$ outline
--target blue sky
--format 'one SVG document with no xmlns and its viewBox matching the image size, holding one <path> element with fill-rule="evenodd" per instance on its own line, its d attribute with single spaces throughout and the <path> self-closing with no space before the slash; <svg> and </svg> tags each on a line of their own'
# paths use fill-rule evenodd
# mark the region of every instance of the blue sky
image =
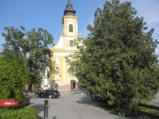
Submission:
<svg viewBox="0 0 159 119">
<path fill-rule="evenodd" d="M 30 30 L 34 28 L 38 28 L 40 27 L 44 28 L 53 35 L 54 39 L 55 44 L 56 43 L 62 30 L 62 16 L 68 0 L 0 0 L 0 34 L 4 31 L 4 27 L 6 26 L 10 26 L 19 27 L 20 25 L 25 26 L 26 30 Z M 145 22 L 147 23 L 148 29 L 154 28 L 155 30 L 154 34 L 153 35 L 154 39 L 158 39 L 159 41 L 159 13 L 158 15 L 159 9 L 159 0 L 121 0 L 121 2 L 130 1 L 132 1 L 132 6 L 138 11 L 137 15 L 140 16 L 144 17 Z M 74 8 L 76 10 L 76 14 L 79 18 L 78 24 L 79 28 L 79 33 L 83 35 L 84 36 L 86 36 L 88 32 L 86 28 L 88 24 L 92 24 L 94 16 L 94 13 L 97 8 L 98 7 L 102 7 L 103 3 L 107 0 L 71 0 Z M 0 51 L 2 51 L 2 47 L 1 44 L 4 43 L 4 38 L 0 35 Z M 159 55 L 159 46 L 156 50 L 156 54 L 157 52 Z"/>
</svg>

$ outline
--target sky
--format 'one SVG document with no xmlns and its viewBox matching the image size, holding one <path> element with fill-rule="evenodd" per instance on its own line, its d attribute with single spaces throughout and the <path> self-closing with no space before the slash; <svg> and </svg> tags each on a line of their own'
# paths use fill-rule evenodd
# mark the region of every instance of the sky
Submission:
<svg viewBox="0 0 159 119">
<path fill-rule="evenodd" d="M 53 35 L 54 39 L 54 43 L 57 43 L 59 37 L 61 32 L 62 32 L 62 20 L 64 9 L 66 8 L 67 2 L 69 0 L 0 0 L 0 50 L 1 52 L 3 48 L 2 45 L 5 41 L 1 34 L 3 32 L 5 32 L 4 29 L 5 26 L 13 26 L 17 28 L 19 28 L 21 25 L 25 27 L 27 31 L 32 29 L 34 28 L 38 28 L 40 27 L 45 29 Z M 137 11 L 137 16 L 142 17 L 143 17 L 145 22 L 147 23 L 146 25 L 149 29 L 154 28 L 155 30 L 153 34 L 153 38 L 159 40 L 159 0 L 120 0 L 121 2 L 130 1 L 132 2 L 132 7 L 134 7 Z M 79 34 L 80 34 L 85 37 L 86 37 L 88 33 L 87 29 L 87 25 L 93 23 L 94 14 L 95 10 L 99 7 L 101 8 L 106 0 L 71 0 L 73 6 L 76 11 L 76 16 L 78 16 L 78 28 Z M 156 50 L 156 53 L 159 54 L 159 45 Z"/>
</svg>

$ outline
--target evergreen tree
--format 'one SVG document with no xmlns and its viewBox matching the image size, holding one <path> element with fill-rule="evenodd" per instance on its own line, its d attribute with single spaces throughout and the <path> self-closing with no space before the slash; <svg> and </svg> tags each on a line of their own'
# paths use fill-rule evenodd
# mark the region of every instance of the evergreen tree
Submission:
<svg viewBox="0 0 159 119">
<path fill-rule="evenodd" d="M 157 41 L 152 38 L 153 28 L 149 31 L 146 30 L 147 28 L 143 18 L 136 15 L 137 11 L 132 7 L 130 2 L 120 3 L 120 0 L 114 0 L 110 1 L 106 1 L 103 6 L 103 8 L 98 8 L 95 13 L 94 22 L 93 26 L 88 25 L 88 29 L 90 32 L 86 40 L 83 40 L 83 45 L 78 46 L 79 52 L 66 59 L 70 65 L 70 70 L 79 80 L 79 84 L 84 87 L 88 90 L 93 94 L 104 99 L 108 104 L 116 107 L 120 110 L 122 108 L 127 108 L 132 110 L 137 107 L 138 104 L 151 100 L 156 93 L 158 89 L 158 79 L 157 75 L 158 71 L 157 56 L 155 53 L 155 49 L 157 45 Z M 70 61 L 69 58 L 74 58 L 74 60 Z"/>
</svg>

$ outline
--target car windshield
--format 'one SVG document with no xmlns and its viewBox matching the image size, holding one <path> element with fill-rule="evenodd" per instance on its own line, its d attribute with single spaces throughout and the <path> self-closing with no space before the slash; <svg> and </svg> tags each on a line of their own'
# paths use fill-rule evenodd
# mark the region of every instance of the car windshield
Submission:
<svg viewBox="0 0 159 119">
<path fill-rule="evenodd" d="M 55 90 L 45 90 L 45 92 L 53 92 Z"/>
</svg>

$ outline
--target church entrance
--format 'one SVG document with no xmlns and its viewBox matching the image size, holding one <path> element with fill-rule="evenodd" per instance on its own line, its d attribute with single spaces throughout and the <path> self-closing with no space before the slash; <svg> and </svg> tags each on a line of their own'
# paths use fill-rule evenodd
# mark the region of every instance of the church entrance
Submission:
<svg viewBox="0 0 159 119">
<path fill-rule="evenodd" d="M 75 80 L 71 80 L 70 82 L 71 90 L 75 90 L 76 88 L 76 81 Z"/>
</svg>

